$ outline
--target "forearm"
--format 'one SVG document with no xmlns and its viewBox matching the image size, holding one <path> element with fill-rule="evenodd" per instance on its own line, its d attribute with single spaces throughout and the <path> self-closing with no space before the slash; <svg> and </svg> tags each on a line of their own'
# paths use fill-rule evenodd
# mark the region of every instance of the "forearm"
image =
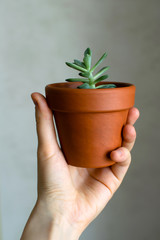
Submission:
<svg viewBox="0 0 160 240">
<path fill-rule="evenodd" d="M 80 231 L 77 230 L 74 226 L 75 225 L 70 224 L 66 219 L 55 214 L 54 218 L 48 217 L 44 210 L 36 204 L 29 218 L 22 235 L 21 240 L 72 240 L 78 240 L 80 235 Z"/>
</svg>

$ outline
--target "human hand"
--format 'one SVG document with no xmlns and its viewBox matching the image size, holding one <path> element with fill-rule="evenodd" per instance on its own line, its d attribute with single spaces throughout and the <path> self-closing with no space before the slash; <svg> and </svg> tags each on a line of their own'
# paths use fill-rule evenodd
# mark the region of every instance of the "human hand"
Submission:
<svg viewBox="0 0 160 240">
<path fill-rule="evenodd" d="M 34 93 L 31 95 L 35 104 L 38 142 L 38 148 L 37 152 L 38 162 L 38 196 L 36 204 L 28 221 L 22 236 L 21 240 L 44 239 L 62 239 L 78 239 L 81 234 L 84 230 L 102 210 L 106 205 L 120 185 L 126 173 L 131 161 L 131 157 L 130 152 L 133 147 L 136 137 L 136 132 L 133 126 L 139 116 L 139 111 L 135 108 L 130 109 L 129 112 L 127 122 L 123 129 L 123 139 L 122 146 L 116 150 L 112 151 L 110 155 L 111 159 L 117 163 L 109 167 L 96 169 L 86 168 L 81 168 L 68 165 L 58 144 L 56 137 L 52 111 L 48 107 L 45 97 L 39 93 Z"/>
</svg>

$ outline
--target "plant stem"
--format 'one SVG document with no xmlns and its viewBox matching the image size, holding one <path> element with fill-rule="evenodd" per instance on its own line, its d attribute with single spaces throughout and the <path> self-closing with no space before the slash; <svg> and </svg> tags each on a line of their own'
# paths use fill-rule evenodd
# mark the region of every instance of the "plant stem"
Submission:
<svg viewBox="0 0 160 240">
<path fill-rule="evenodd" d="M 89 70 L 90 74 L 88 78 L 89 80 L 89 85 L 93 87 L 91 88 L 95 88 L 94 79 L 93 75 Z"/>
</svg>

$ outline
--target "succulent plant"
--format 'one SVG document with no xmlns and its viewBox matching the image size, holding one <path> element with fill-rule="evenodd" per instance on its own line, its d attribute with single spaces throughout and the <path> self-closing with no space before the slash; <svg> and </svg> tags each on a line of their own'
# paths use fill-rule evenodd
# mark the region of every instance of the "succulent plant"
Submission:
<svg viewBox="0 0 160 240">
<path fill-rule="evenodd" d="M 106 57 L 107 55 L 105 52 L 102 56 L 96 63 L 93 67 L 91 67 L 92 53 L 90 49 L 91 48 L 87 48 L 84 53 L 84 57 L 82 62 L 78 60 L 75 59 L 73 63 L 66 62 L 66 65 L 70 67 L 79 71 L 80 71 L 79 76 L 84 77 L 82 78 L 70 78 L 66 79 L 66 81 L 71 82 L 80 82 L 84 83 L 76 88 L 85 89 L 91 89 L 110 88 L 114 88 L 117 86 L 114 84 L 108 84 L 100 85 L 96 86 L 96 84 L 108 78 L 108 75 L 101 75 L 105 72 L 110 68 L 108 66 L 101 68 L 94 76 L 93 74 L 94 70 L 99 66 Z"/>
</svg>

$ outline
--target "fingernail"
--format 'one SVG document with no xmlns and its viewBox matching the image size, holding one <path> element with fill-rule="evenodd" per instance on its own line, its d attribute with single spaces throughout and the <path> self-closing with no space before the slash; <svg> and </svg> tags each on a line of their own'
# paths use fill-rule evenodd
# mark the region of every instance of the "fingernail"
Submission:
<svg viewBox="0 0 160 240">
<path fill-rule="evenodd" d="M 122 158 L 123 153 L 121 149 L 117 149 L 116 151 L 120 158 L 121 156 Z"/>
<path fill-rule="evenodd" d="M 32 95 L 31 98 L 33 102 L 36 106 L 38 105 L 36 100 L 32 98 Z"/>
</svg>

